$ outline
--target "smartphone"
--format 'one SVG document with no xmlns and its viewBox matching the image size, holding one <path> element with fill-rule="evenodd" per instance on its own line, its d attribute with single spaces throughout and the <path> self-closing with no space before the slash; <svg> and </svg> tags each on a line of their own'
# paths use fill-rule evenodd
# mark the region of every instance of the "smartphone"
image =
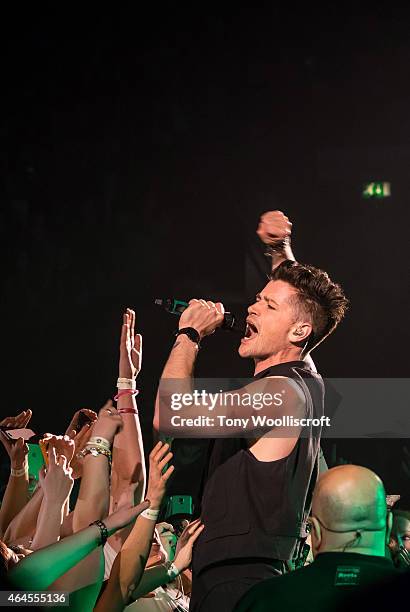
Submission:
<svg viewBox="0 0 410 612">
<path fill-rule="evenodd" d="M 86 424 L 92 424 L 93 420 L 85 413 L 84 412 L 80 412 L 76 429 L 77 434 Z"/>
<path fill-rule="evenodd" d="M 20 438 L 22 438 L 27 441 L 32 438 L 36 435 L 34 431 L 30 429 L 26 428 L 8 428 L 0 425 L 0 428 L 5 435 L 10 441 L 14 442 Z"/>
</svg>

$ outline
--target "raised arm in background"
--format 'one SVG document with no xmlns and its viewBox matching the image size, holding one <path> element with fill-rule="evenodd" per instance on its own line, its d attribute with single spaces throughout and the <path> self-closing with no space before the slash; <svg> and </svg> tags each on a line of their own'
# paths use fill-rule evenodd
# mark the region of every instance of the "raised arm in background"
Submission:
<svg viewBox="0 0 410 612">
<path fill-rule="evenodd" d="M 180 575 L 191 566 L 192 559 L 192 554 L 193 546 L 204 527 L 199 518 L 186 526 L 178 540 L 175 556 L 173 563 Z M 173 577 L 169 575 L 167 565 L 163 564 L 145 570 L 141 580 L 137 587 L 132 594 L 132 599 L 135 600 L 149 593 L 158 587 L 173 581 Z"/>
<path fill-rule="evenodd" d="M 4 540 L 4 535 L 11 522 L 25 506 L 28 500 L 28 495 L 29 477 L 27 456 L 28 452 L 28 447 L 23 438 L 20 438 L 16 441 L 12 442 L 8 440 L 3 432 L 0 432 L 0 437 L 9 455 L 11 463 L 11 468 L 8 483 L 3 498 L 0 509 L 0 537 Z"/>
<path fill-rule="evenodd" d="M 110 470 L 109 459 L 107 454 L 86 452 L 83 460 L 81 485 L 73 517 L 73 527 L 74 533 L 86 527 L 95 520 L 100 520 L 108 514 L 109 500 L 109 478 Z M 91 611 L 99 594 L 104 574 L 104 560 L 101 547 L 99 547 L 73 568 L 53 583 L 51 589 L 71 592 L 70 607 L 74 610 Z M 122 426 L 122 420 L 117 411 L 109 400 L 100 411 L 97 419 L 92 428 L 92 436 L 103 438 L 111 445 L 118 428 Z"/>
<path fill-rule="evenodd" d="M 36 529 L 31 548 L 36 551 L 59 540 L 64 517 L 64 509 L 68 501 L 74 483 L 70 463 L 74 449 L 74 442 L 68 438 L 49 436 L 47 473 L 43 468 L 39 473 L 40 486 L 43 490 L 44 496 L 37 523 Z"/>
<path fill-rule="evenodd" d="M 3 498 L 0 510 L 0 536 L 2 539 L 11 522 L 25 506 L 29 498 L 28 493 L 29 478 L 27 454 L 28 454 L 28 447 L 23 438 L 16 440 L 10 440 L 6 433 L 0 430 L 0 439 L 10 459 L 11 469 L 7 486 Z M 13 429 L 21 429 L 26 428 L 32 414 L 31 410 L 21 412 L 17 417 L 7 417 L 0 422 L 1 427 Z"/>
<path fill-rule="evenodd" d="M 110 500 L 110 506 L 111 512 L 122 505 L 138 503 L 143 499 L 146 483 L 145 465 L 142 434 L 139 419 L 135 395 L 130 390 L 119 390 L 119 396 L 117 402 L 117 409 L 122 418 L 123 427 L 115 437 L 113 446 Z M 135 312 L 128 308 L 123 316 L 123 321 L 121 331 L 119 353 L 119 378 L 135 382 L 142 365 L 142 336 L 135 333 Z M 129 534 L 130 527 L 118 532 L 109 540 L 111 547 L 118 552 Z"/>
<path fill-rule="evenodd" d="M 99 520 L 108 514 L 109 502 L 109 484 L 110 466 L 108 458 L 105 454 L 97 454 L 87 453 L 83 460 L 83 471 L 79 493 L 74 512 L 73 525 L 74 532 L 86 527 L 91 521 Z M 122 427 L 122 419 L 113 405 L 110 399 L 99 412 L 98 417 L 92 428 L 92 438 L 99 437 L 105 439 L 111 446 L 118 428 Z"/>
<path fill-rule="evenodd" d="M 149 517 L 143 515 L 139 516 L 130 534 L 116 558 L 106 587 L 95 608 L 95 612 L 104 612 L 108 610 L 112 612 L 122 611 L 130 601 L 133 592 L 139 584 L 142 577 L 151 547 L 151 543 L 162 500 L 166 489 L 166 483 L 175 468 L 170 465 L 163 475 L 163 470 L 172 457 L 173 453 L 169 452 L 169 445 L 159 442 L 150 453 L 148 489 L 146 494 L 150 504 L 148 513 Z"/>
</svg>

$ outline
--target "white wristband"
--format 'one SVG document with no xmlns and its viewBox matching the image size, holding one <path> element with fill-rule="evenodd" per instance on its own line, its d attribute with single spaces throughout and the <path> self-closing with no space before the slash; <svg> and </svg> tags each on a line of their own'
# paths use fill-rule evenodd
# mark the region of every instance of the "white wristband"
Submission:
<svg viewBox="0 0 410 612">
<path fill-rule="evenodd" d="M 169 577 L 172 582 L 180 573 L 180 572 L 176 566 L 175 567 L 174 563 L 170 563 L 167 570 L 167 574 Z"/>
<path fill-rule="evenodd" d="M 122 378 L 118 378 L 117 381 L 117 389 L 121 390 L 128 389 L 135 390 L 136 388 L 136 383 L 135 379 Z"/>
<path fill-rule="evenodd" d="M 111 443 L 106 439 L 102 437 L 98 436 L 92 436 L 87 443 L 87 447 L 89 445 L 96 445 L 100 447 L 107 449 L 105 450 L 110 450 L 111 448 Z"/>
<path fill-rule="evenodd" d="M 151 520 L 156 521 L 159 515 L 160 511 L 158 510 L 152 510 L 148 508 L 142 512 L 140 516 L 141 516 L 149 520 Z"/>
</svg>

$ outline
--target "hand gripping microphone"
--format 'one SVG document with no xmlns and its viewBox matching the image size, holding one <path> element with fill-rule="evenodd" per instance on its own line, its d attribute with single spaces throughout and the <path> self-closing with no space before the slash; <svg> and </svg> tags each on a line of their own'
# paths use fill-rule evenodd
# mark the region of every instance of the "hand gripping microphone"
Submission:
<svg viewBox="0 0 410 612">
<path fill-rule="evenodd" d="M 180 316 L 189 305 L 187 302 L 173 298 L 155 298 L 155 304 L 162 307 L 168 312 L 177 316 Z M 224 312 L 224 320 L 222 324 L 221 328 L 236 332 L 243 333 L 243 329 L 240 328 L 236 323 L 236 319 L 234 315 L 230 312 Z"/>
</svg>

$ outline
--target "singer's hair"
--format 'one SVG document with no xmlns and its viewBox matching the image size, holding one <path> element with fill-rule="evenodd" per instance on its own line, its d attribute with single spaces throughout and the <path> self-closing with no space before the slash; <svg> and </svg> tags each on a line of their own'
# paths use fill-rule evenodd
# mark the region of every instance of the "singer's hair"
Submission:
<svg viewBox="0 0 410 612">
<path fill-rule="evenodd" d="M 326 272 L 312 266 L 299 263 L 294 261 L 286 260 L 279 265 L 270 275 L 271 281 L 280 280 L 286 282 L 296 289 L 297 293 L 288 300 L 295 310 L 295 319 L 300 320 L 308 316 L 313 328 L 307 343 L 303 351 L 304 356 L 311 351 L 327 337 L 337 326 L 343 318 L 348 306 L 348 300 L 344 294 L 341 286 L 333 282 Z"/>
</svg>

